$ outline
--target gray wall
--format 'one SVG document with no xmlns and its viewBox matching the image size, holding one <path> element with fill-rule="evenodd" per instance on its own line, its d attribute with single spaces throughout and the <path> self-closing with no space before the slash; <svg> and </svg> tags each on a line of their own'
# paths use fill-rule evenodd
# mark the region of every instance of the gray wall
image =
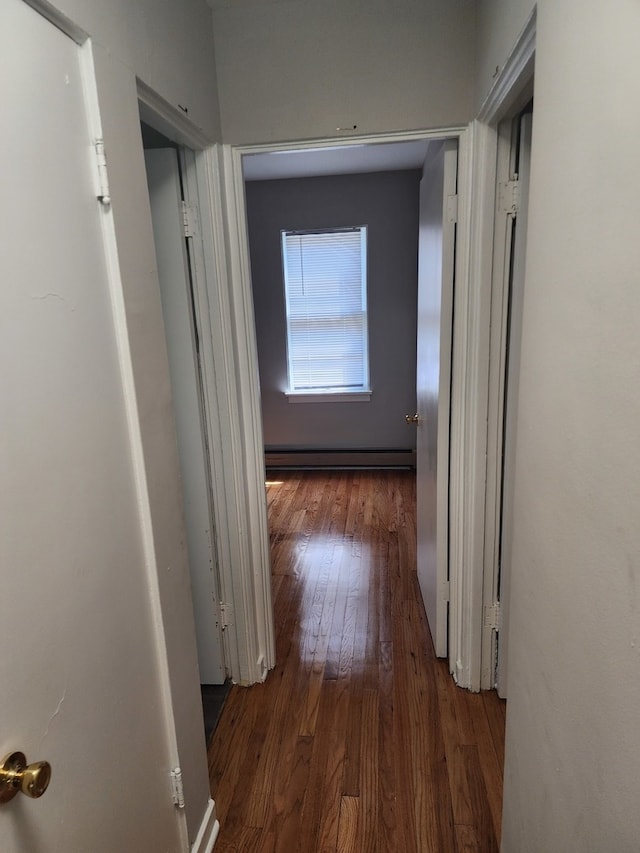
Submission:
<svg viewBox="0 0 640 853">
<path fill-rule="evenodd" d="M 160 2 L 156 0 L 136 0 L 135 4 L 120 0 L 48 0 L 60 11 L 89 34 L 94 45 L 99 45 L 111 56 L 125 65 L 142 81 L 174 107 L 180 106 L 194 123 L 213 141 L 218 141 L 221 135 L 212 28 L 212 13 L 205 0 L 181 0 L 177 2 Z"/>
<path fill-rule="evenodd" d="M 415 411 L 417 255 L 420 171 L 396 172 L 315 178 L 251 182 L 246 189 L 265 443 L 267 448 L 415 448 L 415 430 L 405 425 L 404 414 Z M 280 240 L 280 230 L 361 225 L 368 225 L 368 288 L 371 401 L 350 403 L 289 403 L 283 392 L 287 386 L 286 327 Z"/>
<path fill-rule="evenodd" d="M 638 329 L 640 313 L 640 171 L 638 161 L 640 74 L 640 7 L 635 0 L 577 3 L 573 0 L 539 0 L 538 15 L 531 185 L 517 426 L 503 840 L 503 853 L 635 853 L 640 847 L 640 812 L 638 800 L 640 677 L 640 392 L 640 347 Z M 503 50 L 480 61 L 483 68 L 502 63 Z"/>
<path fill-rule="evenodd" d="M 223 139 L 234 144 L 335 136 L 337 127 L 357 125 L 357 133 L 423 128 L 439 128 L 464 124 L 472 118 L 473 78 L 476 3 L 472 0 L 318 0 L 212 0 L 216 57 Z"/>
</svg>

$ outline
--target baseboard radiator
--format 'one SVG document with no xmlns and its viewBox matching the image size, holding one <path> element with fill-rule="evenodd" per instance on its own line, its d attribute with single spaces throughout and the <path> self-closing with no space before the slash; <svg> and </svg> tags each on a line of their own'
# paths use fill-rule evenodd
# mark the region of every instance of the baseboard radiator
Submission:
<svg viewBox="0 0 640 853">
<path fill-rule="evenodd" d="M 386 448 L 382 449 L 370 448 L 327 449 L 317 448 L 265 448 L 265 464 L 267 469 L 344 468 L 415 468 L 415 450 L 407 448 Z"/>
</svg>

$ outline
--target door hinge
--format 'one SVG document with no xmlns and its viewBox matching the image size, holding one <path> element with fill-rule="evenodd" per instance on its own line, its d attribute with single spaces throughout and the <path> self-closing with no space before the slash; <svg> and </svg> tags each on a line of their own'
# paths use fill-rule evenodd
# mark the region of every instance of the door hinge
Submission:
<svg viewBox="0 0 640 853">
<path fill-rule="evenodd" d="M 220 622 L 221 630 L 224 631 L 230 626 L 232 618 L 232 613 L 233 611 L 232 606 L 224 602 L 220 602 Z"/>
<path fill-rule="evenodd" d="M 179 809 L 185 808 L 184 791 L 181 767 L 177 767 L 170 772 L 173 802 Z"/>
<path fill-rule="evenodd" d="M 194 237 L 196 229 L 197 217 L 197 212 L 195 206 L 189 206 L 184 200 L 181 202 L 182 212 L 182 218 L 184 233 L 184 237 Z"/>
<path fill-rule="evenodd" d="M 458 194 L 447 196 L 447 221 L 451 223 L 458 223 Z"/>
<path fill-rule="evenodd" d="M 110 205 L 111 201 L 110 193 L 107 170 L 107 165 L 104 142 L 102 139 L 96 139 L 94 146 L 96 158 L 98 178 L 98 190 L 97 199 L 105 206 Z"/>
<path fill-rule="evenodd" d="M 484 627 L 497 631 L 500 631 L 500 605 L 498 601 L 492 605 L 486 605 L 484 609 Z"/>
<path fill-rule="evenodd" d="M 450 583 L 451 582 L 447 581 L 440 584 L 440 600 L 447 602 L 450 600 Z"/>
<path fill-rule="evenodd" d="M 516 218 L 519 208 L 519 198 L 520 194 L 518 177 L 512 180 L 499 183 L 499 202 L 498 206 L 499 212 L 509 215 Z"/>
</svg>

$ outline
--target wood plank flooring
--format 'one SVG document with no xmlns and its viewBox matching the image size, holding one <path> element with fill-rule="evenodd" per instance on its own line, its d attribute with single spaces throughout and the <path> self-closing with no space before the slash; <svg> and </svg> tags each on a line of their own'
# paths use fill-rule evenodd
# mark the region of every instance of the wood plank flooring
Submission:
<svg viewBox="0 0 640 853">
<path fill-rule="evenodd" d="M 445 663 L 435 658 L 417 583 L 415 548 L 415 478 L 412 472 L 393 471 L 271 472 L 267 489 L 273 572 L 273 596 L 277 637 L 277 665 L 262 685 L 232 688 L 209 748 L 210 780 L 221 826 L 215 853 L 298 851 L 305 853 L 485 853 L 498 850 L 501 814 L 505 706 L 494 693 L 472 694 L 455 687 Z"/>
</svg>

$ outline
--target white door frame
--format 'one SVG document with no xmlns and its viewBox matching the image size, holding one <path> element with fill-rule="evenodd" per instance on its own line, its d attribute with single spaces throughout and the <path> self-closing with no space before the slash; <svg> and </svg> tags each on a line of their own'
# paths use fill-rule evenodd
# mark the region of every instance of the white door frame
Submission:
<svg viewBox="0 0 640 853">
<path fill-rule="evenodd" d="M 501 138 L 499 127 L 504 117 L 514 114 L 530 100 L 535 56 L 536 13 L 534 9 L 484 103 L 474 124 L 474 226 L 471 249 L 471 265 L 474 281 L 472 289 L 478 296 L 478 332 L 481 340 L 475 352 L 477 371 L 470 388 L 477 401 L 487 400 L 486 407 L 479 404 L 477 416 L 484 424 L 485 439 L 481 458 L 479 445 L 475 464 L 476 476 L 484 482 L 485 493 L 477 496 L 476 519 L 481 526 L 477 532 L 475 558 L 482 567 L 481 586 L 474 591 L 477 603 L 473 616 L 481 621 L 473 627 L 476 640 L 471 689 L 490 689 L 495 686 L 496 630 L 493 616 L 498 598 L 498 564 L 502 451 L 502 420 L 505 338 L 505 279 L 499 244 L 507 239 L 506 230 L 496 216 L 496 182 L 504 179 L 503 170 L 508 168 L 510 141 Z M 484 430 L 477 424 L 478 435 Z"/>
<path fill-rule="evenodd" d="M 275 660 L 269 553 L 260 414 L 246 405 L 247 397 L 257 396 L 257 372 L 252 355 L 255 345 L 246 322 L 246 307 L 227 283 L 232 277 L 229 271 L 225 219 L 229 214 L 223 204 L 220 146 L 212 145 L 185 116 L 156 96 L 144 83 L 137 81 L 141 120 L 187 149 L 182 151 L 185 199 L 199 211 L 194 252 L 193 287 L 200 332 L 207 435 L 211 456 L 216 555 L 219 569 L 223 625 L 223 645 L 226 669 L 233 682 L 247 685 L 263 680 Z"/>
<path fill-rule="evenodd" d="M 470 291 L 469 252 L 471 233 L 471 173 L 473 144 L 473 128 L 449 127 L 434 130 L 318 139 L 243 146 L 222 145 L 222 185 L 227 233 L 227 256 L 230 297 L 239 310 L 235 315 L 239 346 L 245 359 L 241 364 L 246 371 L 238 377 L 245 382 L 241 392 L 245 415 L 241 426 L 249 458 L 247 468 L 249 486 L 253 474 L 254 504 L 258 493 L 262 501 L 263 443 L 257 372 L 257 362 L 242 159 L 243 155 L 314 148 L 452 138 L 458 141 L 458 219 L 453 340 L 454 344 L 451 402 L 450 515 L 450 641 L 449 656 L 450 668 L 460 686 L 470 687 L 475 654 L 479 680 L 479 652 L 476 647 L 481 619 L 481 563 L 467 559 L 470 522 L 467 515 L 473 508 L 465 489 L 471 462 L 477 457 L 469 452 L 469 414 L 475 402 L 469 387 L 469 359 L 461 357 L 468 351 L 471 332 L 470 313 L 474 307 L 473 295 Z M 265 572 L 261 586 L 266 590 L 270 581 Z M 476 619 L 470 620 L 474 605 L 479 610 Z M 480 492 L 484 495 L 484 470 Z M 264 621 L 271 616 L 265 606 Z"/>
</svg>

